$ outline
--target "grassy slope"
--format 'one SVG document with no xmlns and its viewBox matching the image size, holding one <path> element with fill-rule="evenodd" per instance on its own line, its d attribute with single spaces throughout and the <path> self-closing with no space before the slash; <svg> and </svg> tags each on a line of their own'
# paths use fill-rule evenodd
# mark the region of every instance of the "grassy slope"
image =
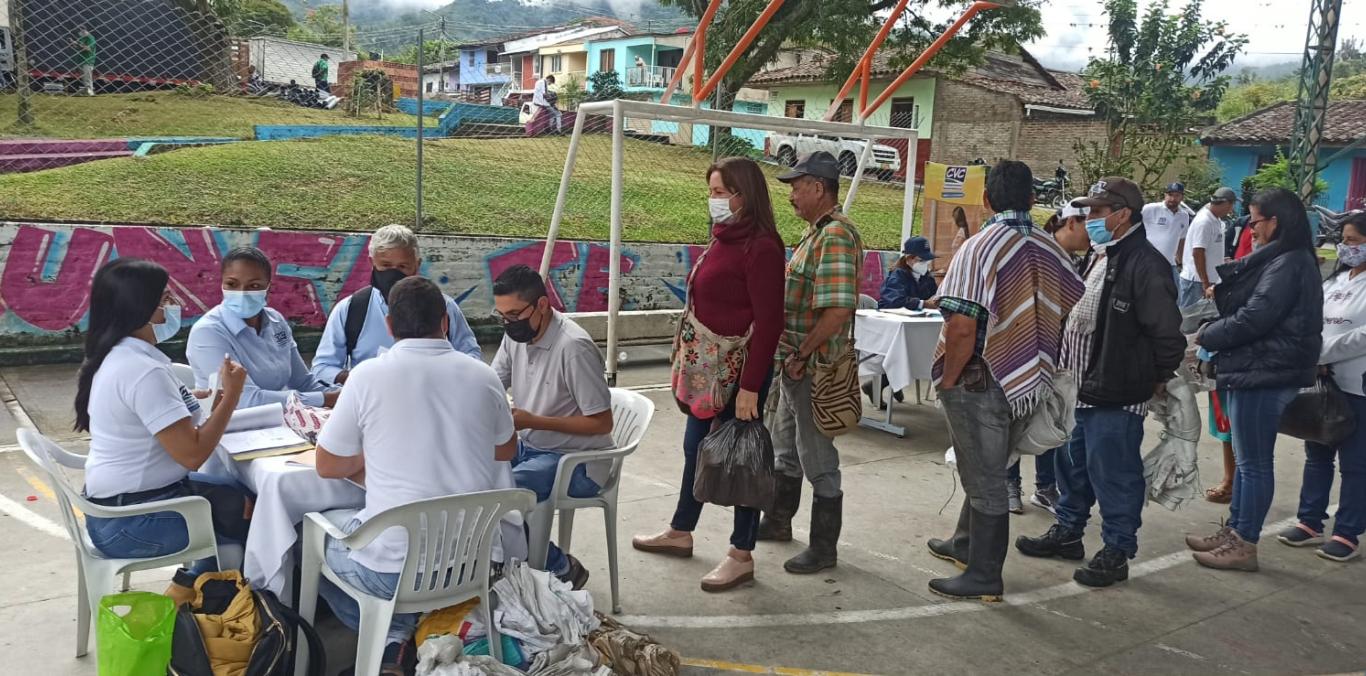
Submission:
<svg viewBox="0 0 1366 676">
<path fill-rule="evenodd" d="M 36 94 L 31 97 L 35 126 L 25 128 L 15 125 L 18 101 L 17 94 L 0 94 L 0 136 L 42 136 L 58 138 L 105 138 L 177 135 L 251 137 L 255 124 L 348 124 L 416 126 L 416 117 L 404 114 L 385 115 L 383 119 L 347 117 L 341 110 L 308 109 L 274 99 L 218 96 L 203 98 L 195 98 L 168 92 L 150 92 L 135 94 L 102 95 L 95 97 L 61 96 Z"/>
<path fill-rule="evenodd" d="M 372 136 L 284 142 L 245 142 L 216 147 L 180 150 L 139 160 L 117 159 L 22 175 L 0 176 L 0 217 L 144 223 L 250 225 L 280 228 L 368 230 L 387 222 L 413 222 L 414 149 L 411 141 Z M 425 150 L 425 231 L 439 233 L 544 237 L 549 221 L 567 147 L 567 138 L 451 139 L 429 143 Z M 632 241 L 703 242 L 707 238 L 704 172 L 710 161 L 709 152 L 627 140 L 624 203 L 625 238 Z M 604 136 L 584 137 L 561 233 L 564 238 L 604 240 L 609 235 L 610 139 Z M 864 183 L 852 212 L 869 247 L 898 249 L 903 193 L 902 188 Z M 777 168 L 766 167 L 780 228 L 787 242 L 795 242 L 803 228 L 786 203 L 787 187 L 773 180 Z"/>
</svg>

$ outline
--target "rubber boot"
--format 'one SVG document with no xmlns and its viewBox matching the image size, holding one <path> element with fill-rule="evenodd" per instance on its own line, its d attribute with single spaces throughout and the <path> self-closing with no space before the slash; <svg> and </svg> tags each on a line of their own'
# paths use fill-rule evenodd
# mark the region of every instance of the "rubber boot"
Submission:
<svg viewBox="0 0 1366 676">
<path fill-rule="evenodd" d="M 969 501 L 965 498 L 961 508 L 956 528 L 950 539 L 931 538 L 926 542 L 932 556 L 951 562 L 961 570 L 967 567 L 969 544 L 969 534 L 970 506 Z"/>
<path fill-rule="evenodd" d="M 802 476 L 792 477 L 782 473 L 775 473 L 774 501 L 771 509 L 764 512 L 763 517 L 757 531 L 756 540 L 763 541 L 786 542 L 792 540 L 791 522 L 799 508 L 804 480 Z"/>
<path fill-rule="evenodd" d="M 808 547 L 802 552 L 785 562 L 784 567 L 787 572 L 794 574 L 812 574 L 835 566 L 837 562 L 837 546 L 842 526 L 842 495 L 830 498 L 823 498 L 816 495 L 813 499 L 810 534 Z"/>
<path fill-rule="evenodd" d="M 969 548 L 967 569 L 957 577 L 930 580 L 929 587 L 931 591 L 942 596 L 961 600 L 978 599 L 988 602 L 998 602 L 1002 599 L 1003 589 L 1002 570 L 1008 547 L 1009 525 L 1009 514 L 987 515 L 973 508 L 969 518 Z"/>
</svg>

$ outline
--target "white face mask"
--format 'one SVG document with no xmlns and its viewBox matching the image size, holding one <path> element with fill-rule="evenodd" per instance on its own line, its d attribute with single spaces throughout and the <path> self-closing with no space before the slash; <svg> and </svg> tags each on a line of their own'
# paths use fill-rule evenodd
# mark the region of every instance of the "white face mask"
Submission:
<svg viewBox="0 0 1366 676">
<path fill-rule="evenodd" d="M 911 265 L 912 272 L 917 275 L 922 276 L 928 272 L 930 268 L 930 263 L 926 261 L 917 261 Z"/>
<path fill-rule="evenodd" d="M 732 219 L 734 215 L 730 208 L 730 198 L 709 198 L 709 209 L 711 218 L 713 223 L 724 223 Z"/>
</svg>

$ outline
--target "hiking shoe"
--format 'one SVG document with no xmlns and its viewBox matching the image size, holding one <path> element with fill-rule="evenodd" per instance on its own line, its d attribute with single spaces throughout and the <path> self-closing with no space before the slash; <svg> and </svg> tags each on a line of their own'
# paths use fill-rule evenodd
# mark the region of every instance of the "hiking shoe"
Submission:
<svg viewBox="0 0 1366 676">
<path fill-rule="evenodd" d="M 1315 553 L 1322 558 L 1339 562 L 1346 562 L 1361 556 L 1359 545 L 1342 536 L 1335 535 Z"/>
<path fill-rule="evenodd" d="M 1018 483 L 1008 482 L 1007 486 L 1008 494 L 1008 511 L 1013 514 L 1024 514 L 1024 508 L 1021 489 Z"/>
<path fill-rule="evenodd" d="M 589 573 L 577 558 L 565 552 L 569 565 L 568 570 L 563 574 L 557 575 L 558 579 L 571 585 L 572 590 L 576 591 L 581 590 L 585 587 L 589 577 Z"/>
<path fill-rule="evenodd" d="M 1058 558 L 1066 560 L 1083 560 L 1085 556 L 1085 550 L 1081 534 L 1070 530 L 1056 523 L 1042 536 L 1035 538 L 1023 536 L 1016 539 L 1016 547 L 1021 553 L 1031 557 L 1046 558 Z"/>
<path fill-rule="evenodd" d="M 1232 528 L 1225 523 L 1221 523 L 1220 529 L 1214 534 L 1207 536 L 1200 536 L 1193 534 L 1187 534 L 1185 540 L 1188 547 L 1195 552 L 1210 552 L 1222 546 L 1233 532 Z"/>
<path fill-rule="evenodd" d="M 1193 557 L 1199 564 L 1205 567 L 1221 570 L 1237 570 L 1252 572 L 1259 570 L 1256 544 L 1247 542 L 1238 535 L 1236 531 L 1230 531 L 1223 544 L 1211 551 L 1205 552 L 1194 552 Z"/>
<path fill-rule="evenodd" d="M 1055 485 L 1038 489 L 1031 495 L 1030 504 L 1045 510 L 1052 514 L 1056 515 L 1057 508 L 1057 504 L 1060 498 L 1060 493 Z"/>
<path fill-rule="evenodd" d="M 1127 580 L 1129 572 L 1128 555 L 1124 552 L 1106 545 L 1083 567 L 1077 569 L 1074 574 L 1074 580 L 1080 584 L 1090 587 L 1107 587 L 1119 582 Z"/>
<path fill-rule="evenodd" d="M 1301 522 L 1287 528 L 1277 535 L 1277 540 L 1286 545 L 1294 547 L 1303 547 L 1321 544 L 1325 542 L 1323 534 L 1314 530 Z"/>
</svg>

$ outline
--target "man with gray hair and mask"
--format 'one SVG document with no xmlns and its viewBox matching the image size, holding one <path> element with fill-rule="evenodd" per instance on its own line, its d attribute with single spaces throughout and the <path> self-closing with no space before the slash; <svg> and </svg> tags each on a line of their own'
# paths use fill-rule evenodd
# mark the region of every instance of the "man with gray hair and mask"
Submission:
<svg viewBox="0 0 1366 676">
<path fill-rule="evenodd" d="M 369 252 L 372 269 L 370 285 L 337 302 L 331 312 L 312 363 L 311 373 L 321 383 L 343 385 L 351 369 L 360 363 L 378 355 L 381 349 L 392 347 L 395 342 L 384 322 L 389 310 L 387 299 L 389 292 L 398 281 L 418 274 L 422 263 L 417 237 L 409 227 L 392 224 L 379 228 L 370 239 Z M 448 340 L 457 351 L 482 361 L 482 354 L 473 333 L 455 300 L 444 294 L 449 320 Z"/>
</svg>

